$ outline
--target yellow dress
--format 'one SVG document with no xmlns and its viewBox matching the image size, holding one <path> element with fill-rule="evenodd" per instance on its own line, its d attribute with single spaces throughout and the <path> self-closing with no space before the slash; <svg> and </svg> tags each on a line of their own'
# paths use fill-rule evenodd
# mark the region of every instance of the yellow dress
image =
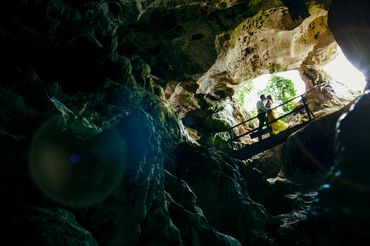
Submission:
<svg viewBox="0 0 370 246">
<path fill-rule="evenodd" d="M 270 125 L 272 129 L 272 134 L 275 135 L 282 131 L 286 130 L 288 128 L 288 124 L 287 124 L 281 120 L 278 120 L 274 122 L 270 124 Z M 269 110 L 267 114 L 268 122 L 270 122 L 278 118 L 278 116 L 276 110 Z"/>
</svg>

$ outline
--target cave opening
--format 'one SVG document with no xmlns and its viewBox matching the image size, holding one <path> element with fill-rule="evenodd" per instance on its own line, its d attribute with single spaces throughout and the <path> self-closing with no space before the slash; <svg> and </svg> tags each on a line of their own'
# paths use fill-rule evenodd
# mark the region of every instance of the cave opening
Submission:
<svg viewBox="0 0 370 246">
<path fill-rule="evenodd" d="M 366 83 L 364 75 L 347 60 L 340 47 L 337 45 L 337 51 L 334 59 L 316 70 L 325 76 L 319 79 L 315 78 L 316 81 L 307 81 L 307 78 L 303 79 L 299 70 L 291 70 L 270 74 L 264 74 L 252 79 L 241 82 L 242 86 L 237 89 L 233 97 L 233 102 L 240 105 L 253 115 L 256 115 L 256 104 L 261 94 L 265 94 L 268 90 L 269 82 L 274 77 L 279 77 L 288 81 L 291 81 L 295 91 L 295 97 L 308 91 L 313 87 L 321 83 L 326 85 L 336 97 L 338 99 L 343 99 L 347 101 L 353 100 L 357 96 L 363 91 Z M 272 96 L 276 98 L 280 96 L 276 92 Z M 294 101 L 298 102 L 299 98 Z"/>
<path fill-rule="evenodd" d="M 245 85 L 234 95 L 234 100 L 254 115 L 256 114 L 256 104 L 261 94 L 265 94 L 265 92 L 268 86 L 269 82 L 272 78 L 274 76 L 280 77 L 291 81 L 296 93 L 296 95 L 300 95 L 304 93 L 306 88 L 304 82 L 300 76 L 298 70 L 293 70 L 272 74 L 264 74 L 244 83 Z M 272 95 L 273 97 L 277 97 L 279 95 Z"/>
<path fill-rule="evenodd" d="M 360 92 L 364 89 L 366 83 L 365 76 L 355 67 L 347 59 L 338 45 L 337 48 L 337 53 L 338 53 L 337 57 L 323 67 L 323 70 L 329 74 L 337 83 L 333 85 L 336 93 L 340 95 L 344 95 L 348 94 L 348 89 Z M 342 87 L 340 87 L 339 84 L 345 85 Z"/>
<path fill-rule="evenodd" d="M 349 60 L 367 62 L 359 67 L 369 80 L 368 35 L 369 25 L 328 28 L 329 3 L 345 2 L 342 14 L 331 7 L 332 16 L 348 24 L 353 16 L 366 17 L 364 1 L 320 0 L 247 1 L 237 0 L 194 1 L 156 0 L 144 1 L 76 0 L 8 1 L 1 10 L 0 39 L 5 67 L 0 90 L 0 122 L 2 205 L 3 245 L 54 245 L 58 243 L 72 245 L 269 245 L 355 245 L 370 239 L 367 229 L 370 219 L 370 184 L 368 131 L 370 96 L 369 90 L 360 95 L 365 83 L 362 74 L 346 61 L 336 41 L 340 44 Z M 298 96 L 308 90 L 307 104 L 297 99 L 293 114 L 274 116 L 272 106 L 262 113 L 264 119 L 256 118 L 256 103 L 261 93 L 273 95 L 275 107 L 290 97 Z M 295 92 L 279 99 L 280 93 L 265 92 L 270 79 L 277 83 L 284 81 Z M 283 127 L 274 133 L 272 123 L 282 118 Z M 355 46 L 357 53 L 345 46 L 347 42 Z M 351 10 L 351 4 L 360 7 Z M 250 153 L 242 152 L 254 147 Z"/>
</svg>

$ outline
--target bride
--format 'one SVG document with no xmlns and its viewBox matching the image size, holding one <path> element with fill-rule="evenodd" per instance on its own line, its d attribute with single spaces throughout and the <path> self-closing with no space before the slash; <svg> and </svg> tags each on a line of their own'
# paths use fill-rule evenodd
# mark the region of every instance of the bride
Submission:
<svg viewBox="0 0 370 246">
<path fill-rule="evenodd" d="M 288 128 L 288 124 L 287 124 L 281 120 L 273 121 L 276 120 L 278 117 L 276 110 L 272 108 L 273 101 L 271 95 L 268 95 L 266 98 L 266 104 L 265 106 L 270 109 L 267 114 L 268 122 L 275 121 L 272 123 L 270 123 L 270 125 L 272 129 L 272 134 L 275 135 L 282 131 L 286 130 Z"/>
</svg>

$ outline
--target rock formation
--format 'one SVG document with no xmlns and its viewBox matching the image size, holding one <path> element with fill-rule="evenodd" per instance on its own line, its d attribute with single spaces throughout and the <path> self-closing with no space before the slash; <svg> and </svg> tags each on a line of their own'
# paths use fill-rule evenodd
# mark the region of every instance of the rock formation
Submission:
<svg viewBox="0 0 370 246">
<path fill-rule="evenodd" d="M 0 39 L 2 70 L 0 90 L 1 196 L 2 231 L 0 242 L 5 245 L 279 245 L 298 237 L 302 219 L 306 216 L 314 196 L 312 191 L 281 177 L 267 181 L 262 172 L 216 149 L 227 150 L 227 132 L 219 133 L 250 117 L 250 113 L 232 103 L 230 98 L 243 82 L 263 73 L 299 69 L 305 74 L 308 88 L 319 80 L 308 75 L 313 74 L 335 54 L 335 42 L 326 25 L 328 1 L 317 1 L 177 0 L 87 1 L 65 0 L 16 0 L 5 2 L 0 10 Z M 320 143 L 317 134 L 323 132 L 328 142 L 333 139 L 332 127 L 339 112 L 314 123 L 291 139 L 282 149 L 282 162 L 268 177 L 292 166 L 312 168 L 311 161 L 305 157 L 294 138 L 314 148 Z M 253 127 L 253 123 L 236 129 L 231 135 L 243 133 Z M 338 170 L 348 169 L 347 165 L 337 161 Z M 334 158 L 319 151 L 324 161 Z M 251 138 L 245 137 L 240 144 L 251 143 Z M 319 199 L 326 200 L 323 192 Z M 339 157 L 347 158 L 344 152 Z"/>
</svg>

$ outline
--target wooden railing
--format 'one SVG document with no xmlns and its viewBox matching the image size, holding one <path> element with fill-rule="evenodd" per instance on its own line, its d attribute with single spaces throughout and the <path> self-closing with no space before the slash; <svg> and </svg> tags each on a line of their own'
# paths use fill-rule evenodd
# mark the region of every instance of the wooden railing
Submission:
<svg viewBox="0 0 370 246">
<path fill-rule="evenodd" d="M 308 106 L 305 95 L 311 90 L 317 86 L 315 86 L 309 90 L 304 93 L 289 100 L 269 110 L 274 110 L 283 106 L 287 104 L 296 99 L 301 98 L 302 104 L 301 106 L 294 109 L 292 111 L 285 114 L 271 121 L 267 122 L 265 122 L 263 126 L 260 129 L 260 126 L 242 134 L 233 137 L 233 129 L 247 123 L 252 121 L 258 118 L 259 114 L 254 117 L 247 120 L 227 129 L 227 130 L 229 134 L 230 138 L 227 142 L 230 144 L 231 150 L 231 151 L 235 151 L 234 145 L 234 141 L 243 137 L 247 135 L 252 135 L 260 131 L 262 132 L 262 128 L 265 127 L 269 128 L 270 124 L 295 113 L 296 113 L 301 110 L 304 109 L 308 117 L 309 121 L 313 119 L 314 119 L 314 115 Z M 265 113 L 260 113 L 263 114 L 267 114 Z"/>
</svg>

